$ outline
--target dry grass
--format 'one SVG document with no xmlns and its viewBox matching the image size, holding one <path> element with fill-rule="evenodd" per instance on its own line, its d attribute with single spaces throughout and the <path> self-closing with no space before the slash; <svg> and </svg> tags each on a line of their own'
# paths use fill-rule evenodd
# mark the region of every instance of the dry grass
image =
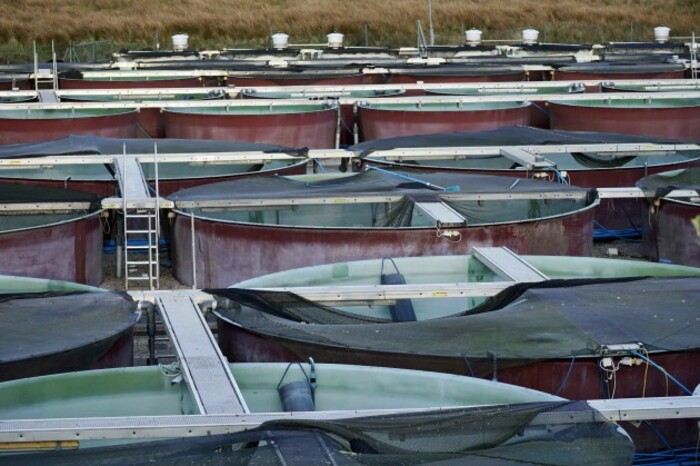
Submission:
<svg viewBox="0 0 700 466">
<path fill-rule="evenodd" d="M 111 39 L 120 44 L 151 46 L 157 30 L 163 44 L 169 44 L 169 36 L 178 32 L 188 32 L 192 47 L 266 45 L 271 32 L 282 31 L 289 33 L 293 42 L 319 42 L 333 29 L 345 33 L 348 44 L 364 44 L 364 24 L 368 25 L 371 45 L 413 45 L 416 40 L 416 19 L 427 23 L 427 0 L 218 0 L 0 0 L 0 44 L 15 46 L 29 45 L 33 39 L 46 44 L 55 39 L 59 45 L 83 41 Z M 700 0 L 512 0 L 501 2 L 490 0 L 432 0 L 437 43 L 455 43 L 460 41 L 462 28 L 477 27 L 484 32 L 484 38 L 517 39 L 520 29 L 533 27 L 545 32 L 547 41 L 594 42 L 620 40 L 651 40 L 653 27 L 662 24 L 672 28 L 672 35 L 690 35 L 700 18 Z"/>
</svg>

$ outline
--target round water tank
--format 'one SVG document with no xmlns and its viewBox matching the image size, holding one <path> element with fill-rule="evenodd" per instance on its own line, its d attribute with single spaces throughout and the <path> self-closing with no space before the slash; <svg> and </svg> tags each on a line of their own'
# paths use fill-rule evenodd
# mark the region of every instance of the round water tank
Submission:
<svg viewBox="0 0 700 466">
<path fill-rule="evenodd" d="M 180 51 L 187 50 L 188 46 L 188 42 L 189 36 L 186 34 L 180 33 L 172 36 L 173 51 Z"/>
<path fill-rule="evenodd" d="M 526 29 L 522 31 L 522 42 L 525 44 L 529 45 L 536 44 L 538 40 L 539 32 L 538 30 L 532 29 Z"/>
<path fill-rule="evenodd" d="M 661 43 L 663 43 L 668 42 L 670 33 L 670 28 L 664 26 L 661 26 L 654 28 L 654 33 L 655 41 Z"/>
<path fill-rule="evenodd" d="M 472 28 L 472 29 L 465 31 L 465 39 L 467 44 L 472 45 L 477 45 L 481 43 L 481 41 L 482 31 L 478 30 L 479 29 Z"/>
<path fill-rule="evenodd" d="M 277 49 L 284 49 L 288 47 L 288 43 L 289 35 L 284 33 L 276 33 L 271 36 L 272 42 L 272 48 Z"/>
<path fill-rule="evenodd" d="M 334 32 L 327 35 L 328 47 L 331 48 L 341 48 L 343 45 L 343 41 L 344 35 L 341 33 Z"/>
</svg>

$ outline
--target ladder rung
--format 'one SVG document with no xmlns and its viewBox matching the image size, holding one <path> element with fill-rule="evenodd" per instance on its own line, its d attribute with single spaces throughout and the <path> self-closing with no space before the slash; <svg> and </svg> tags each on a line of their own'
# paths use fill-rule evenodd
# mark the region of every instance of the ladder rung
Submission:
<svg viewBox="0 0 700 466">
<path fill-rule="evenodd" d="M 128 219 L 143 218 L 148 218 L 155 219 L 158 217 L 154 214 L 129 214 L 127 213 L 125 217 L 128 221 Z"/>
<path fill-rule="evenodd" d="M 127 261 L 126 264 L 128 268 L 128 266 L 139 265 L 147 265 L 152 264 L 148 261 Z"/>
<path fill-rule="evenodd" d="M 126 245 L 125 248 L 130 250 L 143 249 L 147 250 L 148 249 L 156 249 L 159 247 L 156 245 L 150 245 L 136 246 L 132 246 Z"/>
<path fill-rule="evenodd" d="M 127 276 L 127 280 L 134 281 L 146 281 L 150 280 L 155 281 L 155 278 L 147 277 L 141 277 L 131 276 Z"/>
<path fill-rule="evenodd" d="M 124 233 L 128 235 L 129 234 L 155 234 L 155 231 L 153 230 L 125 230 Z"/>
</svg>

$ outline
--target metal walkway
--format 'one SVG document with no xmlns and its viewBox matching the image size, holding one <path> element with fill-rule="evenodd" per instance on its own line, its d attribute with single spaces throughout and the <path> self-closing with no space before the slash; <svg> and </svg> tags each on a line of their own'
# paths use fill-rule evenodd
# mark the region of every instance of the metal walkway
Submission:
<svg viewBox="0 0 700 466">
<path fill-rule="evenodd" d="M 249 409 L 229 368 L 228 362 L 221 352 L 213 336 L 199 307 L 191 296 L 179 295 L 174 291 L 157 297 L 156 303 L 166 325 L 177 354 L 181 372 L 189 387 L 194 400 L 202 414 L 238 414 L 249 413 Z"/>
<path fill-rule="evenodd" d="M 517 282 L 536 282 L 545 280 L 549 278 L 507 247 L 472 247 L 472 254 L 491 269 L 496 272 Z"/>
</svg>

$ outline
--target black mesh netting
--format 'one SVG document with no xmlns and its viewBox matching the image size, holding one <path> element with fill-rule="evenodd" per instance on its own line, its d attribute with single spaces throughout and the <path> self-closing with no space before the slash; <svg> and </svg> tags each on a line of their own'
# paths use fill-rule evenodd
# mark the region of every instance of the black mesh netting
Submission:
<svg viewBox="0 0 700 466">
<path fill-rule="evenodd" d="M 673 139 L 612 133 L 554 130 L 548 130 L 523 126 L 512 126 L 491 130 L 472 132 L 455 132 L 391 138 L 364 142 L 350 147 L 355 152 L 366 158 L 372 158 L 375 151 L 403 148 L 436 147 L 469 147 L 586 144 L 648 143 L 671 144 L 680 142 Z M 546 158 L 557 164 L 558 169 L 610 168 L 634 165 L 668 163 L 688 160 L 700 157 L 699 151 L 679 151 L 675 154 L 659 156 L 647 155 L 643 156 L 587 153 L 558 153 L 544 154 Z M 411 159 L 407 156 L 402 159 L 402 164 L 412 164 L 422 166 L 450 166 L 467 168 L 496 169 L 515 168 L 518 164 L 500 155 L 474 155 L 465 160 Z"/>
<path fill-rule="evenodd" d="M 187 208 L 194 203 L 205 201 L 238 201 L 250 211 L 255 211 L 257 201 L 270 200 L 270 205 L 285 205 L 292 199 L 349 199 L 354 194 L 360 194 L 366 198 L 374 198 L 375 202 L 357 203 L 342 203 L 326 202 L 324 207 L 366 210 L 366 219 L 357 214 L 363 221 L 370 221 L 372 227 L 396 227 L 417 226 L 413 222 L 415 202 L 444 202 L 463 216 L 468 224 L 481 224 L 504 221 L 517 221 L 567 213 L 584 207 L 592 203 L 593 194 L 585 189 L 542 181 L 521 179 L 517 180 L 508 177 L 446 173 L 429 173 L 414 175 L 382 170 L 368 170 L 349 176 L 311 181 L 276 176 L 249 178 L 210 184 L 180 191 L 169 196 L 178 206 Z M 470 194 L 544 192 L 565 191 L 572 199 L 550 200 L 531 199 L 485 200 L 466 199 Z M 325 221 L 323 216 L 317 214 L 317 206 L 310 207 L 302 205 L 294 208 L 300 220 L 289 220 L 301 223 L 310 222 L 317 225 Z M 257 217 L 251 214 L 230 218 L 234 220 L 264 223 L 268 221 L 263 210 Z"/>
<path fill-rule="evenodd" d="M 428 147 L 461 147 L 486 146 L 539 145 L 592 144 L 605 143 L 633 143 L 638 142 L 679 143 L 674 139 L 612 133 L 557 130 L 548 130 L 524 126 L 511 126 L 490 130 L 471 132 L 453 132 L 391 138 L 363 142 L 350 147 L 351 150 L 366 157 L 376 150 L 385 150 L 399 148 Z"/>
<path fill-rule="evenodd" d="M 413 465 L 421 464 L 480 465 L 569 465 L 585 463 L 595 465 L 617 465 L 632 464 L 633 445 L 626 435 L 583 402 L 548 402 L 517 405 L 433 411 L 336 420 L 295 420 L 266 422 L 256 429 L 235 434 L 181 439 L 70 451 L 61 451 L 22 456 L 0 457 L 0 464 L 43 465 L 116 465 L 214 465 L 229 464 L 252 465 Z"/>
<path fill-rule="evenodd" d="M 87 203 L 91 209 L 99 208 L 100 204 L 99 197 L 93 194 L 64 189 L 43 187 L 39 188 L 35 186 L 7 183 L 9 184 L 0 184 L 0 203 L 10 204 L 15 203 L 54 202 Z"/>
<path fill-rule="evenodd" d="M 687 168 L 689 169 L 676 170 L 649 176 L 643 178 L 636 183 L 636 186 L 644 190 L 652 190 L 656 193 L 655 197 L 662 197 L 675 189 L 690 190 L 695 190 L 700 196 L 700 168 Z"/>
<path fill-rule="evenodd" d="M 128 295 L 114 292 L 45 292 L 47 293 L 9 294 L 0 294 L 0 364 L 16 363 L 45 355 L 58 354 L 116 336 L 134 325 L 140 316 L 135 303 Z"/>
<path fill-rule="evenodd" d="M 493 360 L 497 358 L 499 367 L 511 367 L 527 364 L 536 360 L 598 355 L 602 345 L 642 342 L 648 351 L 682 351 L 700 347 L 697 336 L 700 331 L 700 322 L 697 317 L 700 306 L 700 278 L 675 279 L 552 280 L 534 284 L 519 284 L 509 288 L 477 307 L 460 315 L 425 321 L 386 323 L 370 322 L 363 318 L 353 318 L 346 312 L 324 308 L 292 294 L 234 289 L 210 290 L 213 294 L 227 298 L 215 312 L 222 319 L 255 334 L 292 347 L 297 344 L 312 345 L 322 352 L 324 347 L 350 351 L 359 350 L 390 354 L 426 357 L 468 359 L 474 375 L 482 377 L 493 371 Z"/>
<path fill-rule="evenodd" d="M 107 155 L 122 154 L 125 148 L 127 153 L 135 153 L 144 154 L 153 153 L 155 143 L 159 153 L 195 153 L 252 151 L 298 153 L 297 149 L 270 144 L 263 144 L 244 142 L 205 140 L 181 139 L 160 139 L 156 140 L 121 138 L 111 138 L 92 136 L 71 135 L 63 138 L 44 142 L 0 146 L 0 158 L 34 157 L 56 155 L 70 155 L 93 154 Z"/>
<path fill-rule="evenodd" d="M 495 76 L 507 74 L 524 74 L 525 72 L 522 67 L 503 65 L 464 64 L 442 64 L 439 66 L 427 66 L 423 65 L 407 66 L 403 66 L 399 68 L 390 68 L 390 74 L 417 76 L 427 75 L 428 76 L 469 76 L 473 77 L 486 76 Z"/>
<path fill-rule="evenodd" d="M 575 73 L 601 73 L 613 75 L 619 74 L 622 79 L 627 74 L 643 73 L 647 74 L 654 73 L 664 73 L 678 71 L 684 71 L 685 67 L 683 64 L 675 63 L 655 63 L 648 61 L 643 63 L 627 61 L 602 61 L 600 62 L 578 63 L 574 65 L 559 68 L 560 71 Z M 649 56 L 652 60 L 654 56 Z"/>
</svg>

